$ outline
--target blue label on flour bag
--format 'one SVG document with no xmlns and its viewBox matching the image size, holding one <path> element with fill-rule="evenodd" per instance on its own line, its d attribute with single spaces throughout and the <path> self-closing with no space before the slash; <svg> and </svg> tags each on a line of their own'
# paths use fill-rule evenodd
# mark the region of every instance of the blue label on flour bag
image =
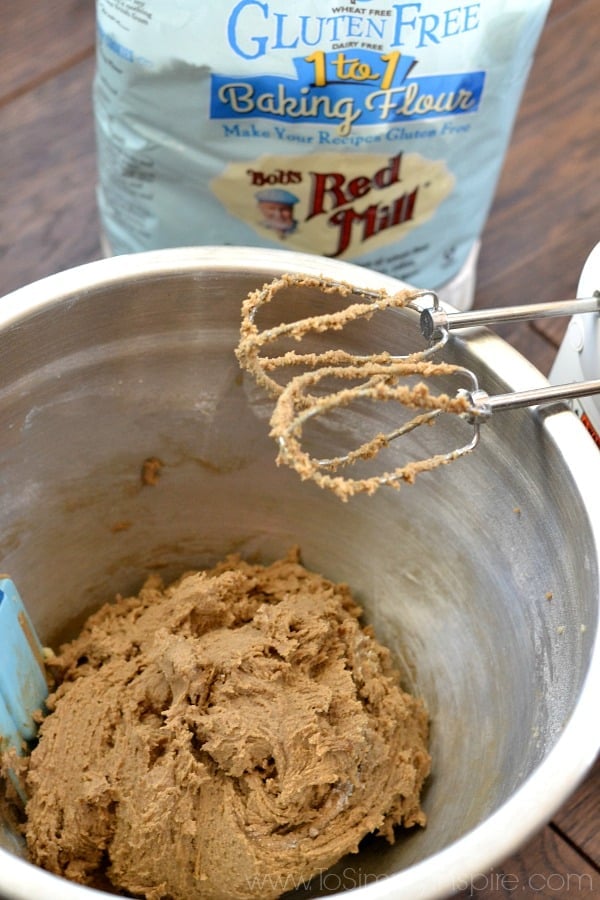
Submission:
<svg viewBox="0 0 600 900">
<path fill-rule="evenodd" d="M 135 0 L 98 0 L 97 66 L 94 92 L 99 168 L 98 197 L 103 229 L 110 252 L 119 253 L 171 246 L 226 243 L 284 248 L 350 260 L 426 287 L 439 289 L 458 273 L 483 229 L 525 81 L 550 0 L 502 0 L 458 5 L 437 0 L 407 3 L 371 0 L 341 4 L 309 0 L 243 0 L 202 6 L 193 0 Z"/>
<path fill-rule="evenodd" d="M 407 77 L 417 62 L 414 57 L 404 57 L 397 51 L 387 54 L 376 54 L 369 51 L 355 51 L 350 55 L 343 50 L 328 54 L 319 50 L 307 57 L 292 59 L 298 75 L 292 79 L 258 76 L 241 79 L 232 76 L 212 75 L 210 115 L 213 119 L 248 118 L 257 117 L 292 122 L 300 120 L 328 125 L 337 124 L 340 135 L 349 134 L 353 128 L 391 122 L 421 120 L 477 112 L 482 94 L 485 76 L 483 72 L 454 75 Z"/>
</svg>

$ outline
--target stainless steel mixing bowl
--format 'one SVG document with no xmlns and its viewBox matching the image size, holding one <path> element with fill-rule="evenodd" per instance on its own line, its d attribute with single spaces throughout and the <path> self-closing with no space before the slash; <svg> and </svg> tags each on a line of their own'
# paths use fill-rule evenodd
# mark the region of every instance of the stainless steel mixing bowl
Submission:
<svg viewBox="0 0 600 900">
<path fill-rule="evenodd" d="M 239 368 L 234 357 L 242 300 L 248 291 L 286 270 L 325 274 L 368 286 L 398 287 L 391 279 L 345 264 L 285 252 L 208 247 L 196 250 L 167 251 L 101 261 L 40 281 L 5 298 L 0 305 L 0 522 L 2 569 L 13 576 L 45 642 L 69 634 L 100 601 L 138 588 L 145 572 L 159 565 L 167 578 L 190 566 L 206 565 L 233 550 L 268 561 L 299 543 L 306 565 L 352 586 L 381 639 L 391 646 L 412 687 L 425 697 L 432 717 L 433 772 L 424 799 L 430 825 L 400 838 L 394 847 L 375 839 L 299 896 L 356 888 L 362 898 L 445 898 L 506 856 L 546 822 L 588 770 L 600 742 L 596 695 L 600 670 L 598 631 L 600 522 L 600 454 L 575 416 L 564 408 L 499 414 L 485 427 L 481 446 L 474 455 L 420 478 L 415 485 L 343 502 L 274 464 L 275 447 L 268 435 L 268 403 Z M 473 367 L 489 392 L 545 384 L 541 374 L 501 340 L 482 329 L 454 341 L 444 357 Z M 18 837 L 5 827 L 0 842 L 0 896 L 12 900 L 89 900 L 102 894 L 59 880 L 26 862 Z M 403 349 L 413 346 L 416 325 L 402 317 L 378 326 Z M 157 486 L 142 486 L 139 475 L 143 459 L 157 455 L 165 465 Z M 369 351 L 373 330 L 362 342 L 361 352 Z M 395 410 L 379 410 L 388 425 Z M 296 298 L 299 314 L 311 299 Z"/>
</svg>

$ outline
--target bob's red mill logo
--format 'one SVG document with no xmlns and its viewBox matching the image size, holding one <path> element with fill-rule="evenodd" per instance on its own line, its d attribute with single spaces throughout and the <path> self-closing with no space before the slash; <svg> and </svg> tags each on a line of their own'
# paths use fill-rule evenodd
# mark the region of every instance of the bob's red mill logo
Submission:
<svg viewBox="0 0 600 900">
<path fill-rule="evenodd" d="M 403 223 L 413 218 L 418 191 L 418 187 L 407 193 L 402 193 L 390 203 L 380 203 L 375 199 L 377 191 L 399 183 L 402 157 L 401 153 L 390 159 L 389 164 L 379 169 L 371 176 L 359 176 L 349 179 L 339 173 L 312 173 L 313 183 L 307 219 L 326 214 L 329 224 L 339 227 L 337 249 L 331 256 L 338 256 L 349 246 L 355 229 L 359 232 L 358 240 L 362 244 L 386 229 Z M 352 204 L 366 197 L 374 200 L 361 210 Z"/>
<path fill-rule="evenodd" d="M 261 189 L 255 194 L 257 203 L 264 217 L 264 226 L 279 232 L 280 238 L 297 230 L 299 224 L 295 207 L 301 199 L 289 188 L 308 179 L 310 184 L 306 213 L 302 221 L 307 222 L 318 217 L 325 217 L 327 225 L 336 229 L 335 249 L 326 255 L 336 257 L 344 253 L 353 242 L 363 244 L 388 229 L 410 221 L 414 216 L 420 186 L 406 191 L 399 190 L 390 200 L 388 189 L 401 184 L 402 152 L 389 159 L 387 163 L 368 174 L 350 175 L 335 171 L 312 171 L 279 170 L 268 172 L 251 169 L 247 170 L 251 185 Z M 386 191 L 386 199 L 381 201 L 378 192 Z"/>
<path fill-rule="evenodd" d="M 443 161 L 429 159 L 419 153 L 407 151 L 395 153 L 345 153 L 326 151 L 298 155 L 268 154 L 250 160 L 230 162 L 210 183 L 211 190 L 231 215 L 244 222 L 263 238 L 284 244 L 290 249 L 351 260 L 400 241 L 434 215 L 440 204 L 450 196 L 456 180 Z"/>
</svg>

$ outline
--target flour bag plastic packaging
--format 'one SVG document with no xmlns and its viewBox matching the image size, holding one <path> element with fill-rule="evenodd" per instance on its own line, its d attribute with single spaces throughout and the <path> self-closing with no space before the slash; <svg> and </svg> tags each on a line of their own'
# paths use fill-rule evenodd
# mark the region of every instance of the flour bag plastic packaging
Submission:
<svg viewBox="0 0 600 900">
<path fill-rule="evenodd" d="M 463 309 L 472 303 L 477 250 L 535 48 L 550 4 L 541 0 L 484 0 L 460 4 L 450 0 L 333 2 L 317 0 L 97 0 L 97 66 L 94 93 L 99 169 L 99 205 L 106 252 L 117 254 L 173 246 L 224 244 L 284 248 L 347 260 L 379 270 L 416 285 L 439 290 L 443 298 Z"/>
</svg>

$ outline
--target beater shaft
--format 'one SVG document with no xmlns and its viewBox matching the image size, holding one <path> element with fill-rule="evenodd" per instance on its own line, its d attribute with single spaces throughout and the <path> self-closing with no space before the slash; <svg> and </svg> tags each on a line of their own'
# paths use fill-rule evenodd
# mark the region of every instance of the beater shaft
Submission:
<svg viewBox="0 0 600 900">
<path fill-rule="evenodd" d="M 600 394 L 600 380 L 587 381 L 539 388 L 515 393 L 508 393 L 490 396 L 483 390 L 472 391 L 468 396 L 472 409 L 466 416 L 479 417 L 489 415 L 495 410 L 508 410 L 534 406 L 547 403 Z"/>
<path fill-rule="evenodd" d="M 462 312 L 448 312 L 438 305 L 421 311 L 420 324 L 422 335 L 429 340 L 436 340 L 443 334 L 452 329 L 481 325 L 486 325 L 530 320 L 582 313 L 600 312 L 600 289 L 592 297 L 571 299 L 546 303 L 537 303 L 503 308 L 471 310 Z"/>
</svg>

